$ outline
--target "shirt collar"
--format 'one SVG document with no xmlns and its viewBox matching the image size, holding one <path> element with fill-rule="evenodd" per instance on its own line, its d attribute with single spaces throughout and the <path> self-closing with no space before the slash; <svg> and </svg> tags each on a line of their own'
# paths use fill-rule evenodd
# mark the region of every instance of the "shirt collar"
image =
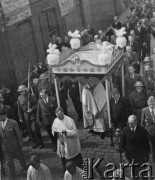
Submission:
<svg viewBox="0 0 155 180">
<path fill-rule="evenodd" d="M 5 120 L 6 121 L 1 122 L 4 123 L 2 124 L 6 126 L 8 119 L 7 117 Z"/>
<path fill-rule="evenodd" d="M 44 98 L 44 101 L 48 103 L 48 95 L 45 100 Z"/>
<path fill-rule="evenodd" d="M 115 97 L 117 98 L 113 98 L 116 104 L 119 100 L 120 98 L 120 96 Z"/>
<path fill-rule="evenodd" d="M 151 112 L 153 111 L 154 113 L 154 109 L 151 109 L 149 106 L 150 113 Z"/>
<path fill-rule="evenodd" d="M 135 133 L 137 126 L 135 126 L 135 127 L 130 130 L 132 131 L 133 129 Z"/>
</svg>

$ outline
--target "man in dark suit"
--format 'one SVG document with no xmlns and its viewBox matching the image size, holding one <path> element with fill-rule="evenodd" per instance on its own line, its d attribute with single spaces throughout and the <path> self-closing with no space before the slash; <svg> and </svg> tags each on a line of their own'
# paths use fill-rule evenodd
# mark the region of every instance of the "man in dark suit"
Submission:
<svg viewBox="0 0 155 180">
<path fill-rule="evenodd" d="M 155 162 L 155 98 L 152 96 L 150 96 L 147 101 L 148 107 L 147 107 L 143 109 L 142 110 L 141 125 L 145 126 L 148 132 L 151 146 L 151 150 L 152 154 L 153 162 Z"/>
<path fill-rule="evenodd" d="M 141 81 L 137 81 L 135 85 L 135 92 L 134 90 L 131 94 L 130 92 L 129 99 L 129 101 L 131 109 L 132 114 L 136 115 L 138 122 L 139 125 L 140 123 L 140 122 L 142 110 L 144 108 L 147 106 L 147 97 L 144 87 L 143 83 Z"/>
<path fill-rule="evenodd" d="M 136 36 L 140 38 L 139 39 L 143 45 L 144 42 L 145 44 L 146 38 L 146 34 L 145 29 L 141 26 L 141 22 L 139 21 L 138 21 L 134 30 Z"/>
<path fill-rule="evenodd" d="M 120 126 L 122 127 L 126 125 L 125 118 L 125 100 L 121 97 L 119 92 L 117 88 L 114 88 L 112 92 L 112 98 L 110 100 L 110 109 L 112 122 L 115 126 L 116 129 L 119 125 Z"/>
<path fill-rule="evenodd" d="M 141 24 L 144 29 L 145 29 L 146 35 L 146 46 L 144 50 L 146 50 L 143 52 L 143 56 L 144 55 L 147 56 L 145 55 L 150 55 L 150 43 L 151 37 L 150 36 L 151 32 L 151 28 L 150 24 L 149 24 L 147 19 L 142 19 L 142 23 Z"/>
<path fill-rule="evenodd" d="M 131 27 L 133 30 L 135 26 L 137 21 L 138 21 L 139 18 L 137 17 L 134 11 L 132 11 L 129 19 L 130 25 L 131 23 Z"/>
<path fill-rule="evenodd" d="M 112 25 L 113 28 L 116 29 L 121 29 L 121 25 L 122 27 L 121 22 L 118 21 L 118 16 L 115 16 L 114 19 L 114 23 Z"/>
<path fill-rule="evenodd" d="M 0 145 L 2 148 L 2 152 L 4 156 L 3 158 L 3 162 L 8 164 L 9 169 L 10 173 L 10 178 L 16 180 L 16 174 L 13 160 L 15 159 L 15 158 L 19 160 L 23 169 L 23 171 L 26 171 L 27 169 L 26 163 L 24 157 L 22 150 L 22 146 L 23 142 L 22 143 L 22 138 L 17 122 L 8 118 L 7 117 L 7 113 L 6 109 L 4 109 L 0 111 Z"/>
<path fill-rule="evenodd" d="M 129 73 L 125 75 L 125 84 L 126 94 L 127 96 L 134 91 L 135 91 L 135 85 L 136 81 L 140 81 L 141 80 L 141 76 L 139 74 L 135 73 L 135 69 L 134 66 L 130 65 L 128 68 L 128 71 Z"/>
<path fill-rule="evenodd" d="M 55 118 L 55 112 L 56 106 L 57 108 L 56 102 L 54 98 L 50 97 L 47 94 L 47 92 L 44 88 L 40 93 L 40 95 L 41 99 L 39 99 L 37 109 L 37 122 L 41 124 L 43 123 L 45 125 L 46 129 L 51 141 L 54 146 L 53 150 L 56 151 L 57 142 L 57 138 L 56 137 L 52 135 L 51 128 L 53 122 Z"/>
<path fill-rule="evenodd" d="M 128 119 L 128 126 L 123 129 L 123 136 L 121 142 L 121 149 L 125 150 L 125 154 L 127 159 L 131 164 L 134 159 L 135 163 L 137 163 L 139 164 L 139 168 L 136 167 L 135 169 L 136 175 L 137 177 L 139 170 L 140 172 L 141 166 L 142 164 L 148 162 L 149 158 L 149 143 L 148 134 L 145 128 L 137 124 L 137 118 L 135 115 L 131 115 Z"/>
<path fill-rule="evenodd" d="M 38 61 L 37 64 L 38 71 L 37 71 L 40 76 L 42 73 L 44 73 L 49 69 L 44 65 L 43 64 L 41 61 Z"/>
<path fill-rule="evenodd" d="M 126 17 L 125 22 L 122 26 L 126 28 L 126 32 L 127 32 L 126 37 L 127 39 L 128 34 L 129 36 L 130 31 L 132 28 L 131 23 L 129 21 L 129 17 Z"/>
<path fill-rule="evenodd" d="M 139 47 L 140 55 L 144 53 L 143 51 L 145 51 L 147 43 L 146 45 L 146 34 L 145 27 L 144 29 L 141 25 L 141 23 L 142 22 L 138 21 L 134 30 L 135 31 L 135 35 L 139 38 L 139 44 L 140 42 Z"/>
<path fill-rule="evenodd" d="M 137 68 L 138 70 L 137 66 L 140 64 L 138 54 L 132 50 L 132 48 L 129 44 L 126 48 L 126 51 L 123 56 L 124 57 L 123 60 L 124 58 L 125 73 L 128 74 L 129 73 L 128 70 L 129 65 L 130 66 L 134 66 L 136 70 Z"/>
<path fill-rule="evenodd" d="M 129 44 L 132 48 L 132 52 L 133 51 L 139 54 L 139 43 L 138 45 L 139 42 L 135 40 L 135 38 L 133 36 L 129 35 L 128 38 L 127 47 Z"/>
</svg>

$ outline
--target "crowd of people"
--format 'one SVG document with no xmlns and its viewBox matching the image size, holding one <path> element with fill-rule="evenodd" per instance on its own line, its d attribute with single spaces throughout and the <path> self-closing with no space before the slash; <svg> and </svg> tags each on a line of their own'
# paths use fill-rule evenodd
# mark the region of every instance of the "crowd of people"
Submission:
<svg viewBox="0 0 155 180">
<path fill-rule="evenodd" d="M 42 137 L 41 128 L 44 127 L 50 139 L 54 151 L 58 154 L 61 159 L 64 172 L 64 180 L 74 179 L 78 180 L 82 180 L 82 162 L 81 147 L 78 132 L 76 125 L 77 121 L 81 121 L 83 117 L 79 91 L 78 83 L 73 83 L 68 80 L 60 83 L 58 89 L 59 89 L 60 103 L 61 107 L 57 105 L 56 96 L 53 79 L 49 77 L 47 61 L 44 66 L 40 61 L 33 68 L 30 77 L 31 88 L 27 88 L 28 79 L 24 80 L 18 88 L 19 97 L 13 98 L 9 96 L 10 90 L 4 87 L 0 92 L 0 157 L 2 168 L 2 172 L 6 175 L 6 168 L 10 169 L 8 175 L 10 179 L 17 180 L 14 163 L 15 158 L 19 160 L 22 167 L 22 171 L 27 173 L 27 180 L 51 180 L 52 178 L 49 168 L 41 162 L 38 155 L 33 155 L 30 159 L 30 166 L 27 165 L 22 151 L 23 145 L 23 138 L 28 135 L 28 140 L 33 142 L 33 149 L 44 149 L 44 142 Z M 126 27 L 126 33 L 124 36 L 127 41 L 127 45 L 124 49 L 123 60 L 124 66 L 125 88 L 125 97 L 122 96 L 121 81 L 121 74 L 119 66 L 113 74 L 113 87 L 110 100 L 110 111 L 112 122 L 115 128 L 121 128 L 123 133 L 119 150 L 121 153 L 125 151 L 126 157 L 130 164 L 133 160 L 141 165 L 149 160 L 149 154 L 151 149 L 153 163 L 155 160 L 155 114 L 154 79 L 154 72 L 150 62 L 153 62 L 154 48 L 152 41 L 155 41 L 155 12 L 153 12 L 152 5 L 149 0 L 130 0 L 130 15 L 125 18 L 124 23 L 119 22 L 118 17 L 114 17 L 114 23 L 104 32 L 101 30 L 96 31 L 88 25 L 80 31 L 81 39 L 81 45 L 84 46 L 91 42 L 101 44 L 106 41 L 116 45 L 116 35 L 114 31 Z M 52 36 L 51 42 L 56 45 L 60 52 L 65 48 L 71 48 L 69 41 L 69 37 L 65 36 L 64 41 L 59 37 Z M 67 106 L 70 99 L 72 103 L 72 112 Z M 143 67 L 142 62 L 150 63 Z M 104 139 L 103 135 L 101 138 Z"/>
</svg>

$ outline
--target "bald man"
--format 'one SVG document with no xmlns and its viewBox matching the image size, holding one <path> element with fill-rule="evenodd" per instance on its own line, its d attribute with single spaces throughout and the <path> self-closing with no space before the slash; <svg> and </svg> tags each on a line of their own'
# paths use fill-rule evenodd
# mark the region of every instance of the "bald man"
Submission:
<svg viewBox="0 0 155 180">
<path fill-rule="evenodd" d="M 134 158 L 136 164 L 137 162 L 141 168 L 141 166 L 142 164 L 148 162 L 149 158 L 149 142 L 147 130 L 143 127 L 137 124 L 137 117 L 134 115 L 130 115 L 128 118 L 128 126 L 123 129 L 123 135 L 121 143 L 121 148 L 125 150 L 125 154 L 127 159 L 129 162 L 129 163 L 133 163 L 132 162 Z M 140 171 L 140 168 L 136 168 L 136 175 L 138 175 L 137 172 Z"/>
</svg>

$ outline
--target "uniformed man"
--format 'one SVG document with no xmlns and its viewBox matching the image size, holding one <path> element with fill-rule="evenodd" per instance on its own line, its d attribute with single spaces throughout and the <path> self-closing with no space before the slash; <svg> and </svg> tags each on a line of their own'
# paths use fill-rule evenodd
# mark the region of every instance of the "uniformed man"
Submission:
<svg viewBox="0 0 155 180">
<path fill-rule="evenodd" d="M 33 147 L 33 149 L 37 148 L 38 146 L 41 150 L 43 147 L 43 143 L 41 135 L 40 130 L 38 123 L 36 123 L 36 116 L 37 104 L 37 100 L 35 96 L 34 95 L 30 95 L 30 99 L 28 101 L 28 91 L 25 85 L 20 85 L 18 89 L 18 93 L 19 91 L 21 95 L 18 98 L 18 114 L 21 122 L 24 122 L 28 131 L 30 137 L 35 144 Z M 28 102 L 30 102 L 30 107 L 28 110 Z"/>
<path fill-rule="evenodd" d="M 135 84 L 135 89 L 136 87 L 135 91 L 132 92 L 129 96 L 129 101 L 132 113 L 137 116 L 138 122 L 139 125 L 140 123 L 141 116 L 142 110 L 143 108 L 147 106 L 147 97 L 146 92 L 145 92 L 143 83 L 141 81 L 137 81 Z"/>
</svg>

